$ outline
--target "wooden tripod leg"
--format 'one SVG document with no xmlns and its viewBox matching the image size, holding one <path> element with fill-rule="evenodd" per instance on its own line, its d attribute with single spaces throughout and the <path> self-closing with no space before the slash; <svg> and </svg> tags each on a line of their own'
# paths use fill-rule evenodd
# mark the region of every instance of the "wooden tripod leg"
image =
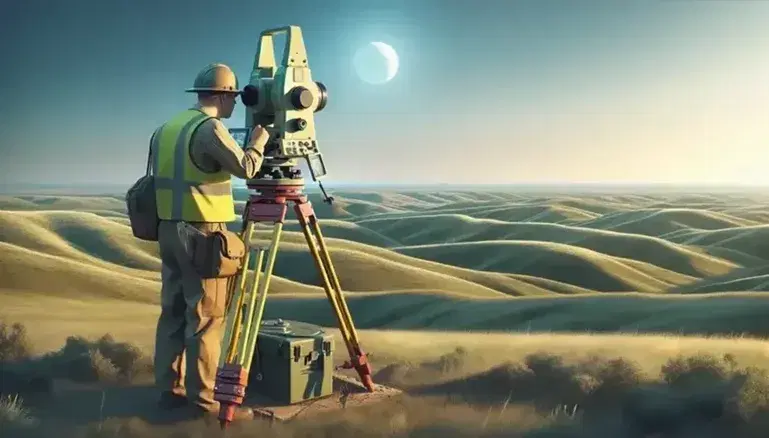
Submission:
<svg viewBox="0 0 769 438">
<path fill-rule="evenodd" d="M 242 310 L 245 299 L 247 273 L 248 275 L 251 250 L 251 241 L 255 227 L 255 222 L 249 221 L 245 223 L 241 237 L 246 245 L 246 252 L 236 281 L 232 281 L 229 285 L 225 329 L 222 341 L 222 350 L 216 375 L 214 391 L 214 399 L 220 403 L 219 419 L 222 429 L 233 419 L 236 406 L 241 404 L 245 396 L 245 390 L 248 379 L 248 374 L 241 364 L 233 362 L 238 355 L 238 339 L 242 334 L 241 326 L 242 320 Z M 254 275 L 258 276 L 258 271 Z"/>
<path fill-rule="evenodd" d="M 246 303 L 246 275 L 248 271 L 248 257 L 244 257 L 244 262 L 237 292 L 237 299 L 233 299 L 229 309 L 226 339 L 229 347 L 227 354 L 222 356 L 216 378 L 214 399 L 220 402 L 219 420 L 223 429 L 233 418 L 235 406 L 240 405 L 244 398 L 253 356 L 256 352 L 256 345 L 267 296 L 282 233 L 286 207 L 285 203 L 262 205 L 257 203 L 249 210 L 250 220 L 244 232 L 245 240 L 248 249 L 247 256 L 251 251 L 251 240 L 255 226 L 255 221 L 271 220 L 274 224 L 273 234 L 267 255 L 266 265 L 262 273 L 262 264 L 264 257 L 264 248 L 257 248 L 257 262 L 254 271 L 248 300 Z"/>
<path fill-rule="evenodd" d="M 320 228 L 310 202 L 301 202 L 296 204 L 294 208 L 313 259 L 323 282 L 323 286 L 338 322 L 341 334 L 350 357 L 350 361 L 345 364 L 344 368 L 355 368 L 359 375 L 363 384 L 369 391 L 373 392 L 373 381 L 371 377 L 371 368 L 366 356 L 359 343 L 353 321 L 342 292 L 340 284 L 331 259 L 321 233 Z"/>
<path fill-rule="evenodd" d="M 225 338 L 228 348 L 220 363 L 217 374 L 213 399 L 220 402 L 219 420 L 223 429 L 232 420 L 236 406 L 241 404 L 244 398 L 253 356 L 256 351 L 256 345 L 264 308 L 277 254 L 287 207 L 284 197 L 258 195 L 250 198 L 243 215 L 246 225 L 243 232 L 243 237 L 247 250 L 237 288 L 237 294 L 228 305 L 228 313 Z M 262 274 L 263 248 L 258 249 L 258 261 L 254 274 L 248 303 L 245 302 L 246 276 L 251 248 L 251 242 L 256 222 L 270 222 L 274 224 L 273 234 L 265 268 Z"/>
<path fill-rule="evenodd" d="M 348 335 L 350 340 L 354 345 L 356 349 L 360 349 L 358 337 L 351 314 L 343 295 L 341 286 L 329 253 L 318 222 L 316 216 L 309 217 L 309 224 L 311 229 L 317 238 L 319 249 L 319 255 L 325 260 L 325 264 L 331 284 L 339 302 L 340 314 L 347 327 Z"/>
<path fill-rule="evenodd" d="M 248 295 L 248 301 L 239 309 L 239 313 L 242 320 L 240 327 L 240 331 L 241 335 L 238 339 L 234 361 L 240 365 L 243 365 L 248 373 L 248 367 L 244 365 L 248 358 L 247 352 L 252 328 L 252 320 L 257 297 L 257 291 L 262 275 L 262 268 L 264 256 L 264 248 L 259 247 L 256 249 L 257 255 L 256 264 L 253 273 L 251 285 Z"/>
<path fill-rule="evenodd" d="M 243 259 L 243 264 L 235 281 L 231 281 L 229 284 L 225 331 L 222 340 L 222 353 L 220 357 L 219 367 L 234 360 L 234 356 L 240 333 L 241 319 L 242 316 L 241 311 L 244 305 L 246 281 L 249 268 L 251 249 L 250 243 L 254 232 L 255 226 L 255 222 L 247 222 L 242 233 L 242 238 L 246 246 L 246 252 Z"/>
<path fill-rule="evenodd" d="M 243 348 L 244 360 L 244 366 L 250 373 L 250 368 L 254 357 L 257 353 L 256 347 L 258 335 L 262 320 L 271 280 L 282 234 L 283 226 L 283 222 L 279 222 L 274 225 L 272 237 L 268 251 L 266 264 L 261 281 L 259 285 L 258 298 L 252 301 L 252 306 L 249 310 L 250 330 L 247 331 L 247 338 Z M 256 287 L 254 287 L 254 295 L 256 292 Z"/>
</svg>

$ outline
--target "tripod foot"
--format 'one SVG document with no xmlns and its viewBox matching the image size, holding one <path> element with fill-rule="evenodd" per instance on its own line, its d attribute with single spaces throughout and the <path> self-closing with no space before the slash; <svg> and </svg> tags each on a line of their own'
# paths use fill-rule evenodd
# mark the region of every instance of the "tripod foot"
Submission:
<svg viewBox="0 0 769 438">
<path fill-rule="evenodd" d="M 374 386 L 372 378 L 370 374 L 361 377 L 363 383 L 365 388 L 370 392 L 374 392 Z"/>
<path fill-rule="evenodd" d="M 222 404 L 220 407 L 219 418 L 219 423 L 221 430 L 226 430 L 228 426 L 234 417 L 235 405 L 226 405 Z"/>
<path fill-rule="evenodd" d="M 214 389 L 214 399 L 220 403 L 220 408 L 218 417 L 220 426 L 223 430 L 234 418 L 236 407 L 241 405 L 245 396 L 245 391 L 248 380 L 248 371 L 240 365 L 234 364 L 226 364 L 218 368 L 216 378 Z"/>
<path fill-rule="evenodd" d="M 370 392 L 374 392 L 374 383 L 371 375 L 372 371 L 370 364 L 365 353 L 361 353 L 343 364 L 341 368 L 346 369 L 355 369 L 359 376 L 364 387 Z"/>
</svg>

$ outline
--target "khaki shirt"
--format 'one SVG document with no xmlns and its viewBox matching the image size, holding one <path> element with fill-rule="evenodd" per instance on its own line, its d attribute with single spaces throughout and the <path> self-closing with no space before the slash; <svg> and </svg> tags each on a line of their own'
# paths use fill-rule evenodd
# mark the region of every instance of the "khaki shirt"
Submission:
<svg viewBox="0 0 769 438">
<path fill-rule="evenodd" d="M 244 150 L 233 138 L 224 124 L 217 118 L 211 118 L 200 124 L 191 137 L 190 155 L 193 162 L 202 172 L 211 173 L 223 170 L 241 179 L 253 179 L 260 168 L 263 161 L 263 154 L 253 147 L 248 147 Z M 153 135 L 157 134 L 159 127 Z"/>
</svg>

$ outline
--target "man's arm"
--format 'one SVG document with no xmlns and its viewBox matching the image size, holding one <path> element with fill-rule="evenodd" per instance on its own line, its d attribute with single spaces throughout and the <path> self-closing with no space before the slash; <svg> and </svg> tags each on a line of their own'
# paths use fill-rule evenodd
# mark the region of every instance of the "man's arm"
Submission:
<svg viewBox="0 0 769 438">
<path fill-rule="evenodd" d="M 251 179 L 255 177 L 263 161 L 263 150 L 268 138 L 262 137 L 250 142 L 243 150 L 231 135 L 222 122 L 216 119 L 212 119 L 214 123 L 212 140 L 205 145 L 205 153 L 219 164 L 222 169 L 241 179 Z"/>
</svg>

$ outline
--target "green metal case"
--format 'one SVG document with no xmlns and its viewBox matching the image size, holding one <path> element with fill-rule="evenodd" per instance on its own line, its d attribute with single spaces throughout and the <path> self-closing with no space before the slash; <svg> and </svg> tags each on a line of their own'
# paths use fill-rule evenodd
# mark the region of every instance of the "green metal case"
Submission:
<svg viewBox="0 0 769 438">
<path fill-rule="evenodd" d="M 332 394 L 333 376 L 333 336 L 325 333 L 321 327 L 302 322 L 278 320 L 263 320 L 258 335 L 256 349 L 249 376 L 248 392 L 255 392 L 277 403 L 289 405 L 327 396 Z"/>
</svg>

